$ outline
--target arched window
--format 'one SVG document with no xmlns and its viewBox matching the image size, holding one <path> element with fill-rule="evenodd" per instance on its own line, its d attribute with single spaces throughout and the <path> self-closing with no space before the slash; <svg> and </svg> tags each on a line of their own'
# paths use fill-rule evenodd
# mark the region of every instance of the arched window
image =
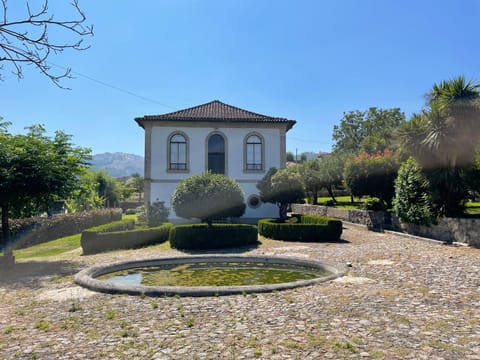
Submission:
<svg viewBox="0 0 480 360">
<path fill-rule="evenodd" d="M 263 161 L 263 142 L 261 137 L 257 135 L 251 135 L 247 137 L 245 145 L 246 147 L 246 151 L 245 158 L 246 156 L 245 164 L 245 168 L 247 171 L 256 170 L 264 170 Z"/>
<path fill-rule="evenodd" d="M 187 170 L 187 141 L 186 137 L 181 134 L 176 133 L 170 137 L 169 144 L 169 157 L 168 170 Z"/>
<path fill-rule="evenodd" d="M 208 138 L 208 164 L 207 169 L 214 173 L 221 174 L 225 174 L 225 140 L 220 134 L 214 134 Z"/>
</svg>

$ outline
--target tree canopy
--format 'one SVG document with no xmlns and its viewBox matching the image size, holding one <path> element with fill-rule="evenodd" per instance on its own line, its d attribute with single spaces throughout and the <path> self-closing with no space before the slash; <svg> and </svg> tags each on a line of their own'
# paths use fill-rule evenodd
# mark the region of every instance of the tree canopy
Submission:
<svg viewBox="0 0 480 360">
<path fill-rule="evenodd" d="M 208 172 L 181 180 L 176 187 L 171 199 L 171 204 L 177 216 L 185 218 L 196 218 L 211 225 L 213 220 L 220 218 L 231 217 L 239 217 L 244 214 L 246 207 L 244 200 L 242 189 L 236 181 L 221 174 L 215 174 Z"/>
<path fill-rule="evenodd" d="M 395 133 L 397 128 L 405 122 L 405 115 L 399 108 L 387 109 L 380 109 L 375 107 L 371 107 L 366 111 L 361 111 L 357 110 L 344 113 L 344 117 L 340 120 L 340 125 L 335 125 L 333 131 L 332 137 L 335 143 L 333 149 L 335 153 L 344 154 L 358 154 L 362 152 L 373 154 L 395 147 Z"/>
<path fill-rule="evenodd" d="M 276 204 L 279 208 L 279 216 L 282 220 L 287 217 L 287 209 L 289 204 L 303 201 L 305 195 L 303 183 L 300 174 L 294 169 L 284 169 L 278 170 L 275 168 L 270 168 L 266 175 L 256 184 L 260 192 L 261 201 Z"/>
<path fill-rule="evenodd" d="M 440 215 L 455 216 L 462 213 L 464 209 L 464 202 L 468 195 L 469 186 L 476 183 L 471 181 L 472 175 L 475 171 L 475 160 L 480 142 L 480 85 L 472 81 L 466 81 L 463 75 L 453 79 L 434 84 L 432 89 L 428 94 L 428 107 L 420 113 L 413 115 L 411 119 L 401 127 L 399 132 L 401 149 L 405 156 L 413 156 L 421 166 L 430 183 L 433 194 L 433 200 L 436 210 Z"/>
<path fill-rule="evenodd" d="M 373 155 L 365 154 L 358 156 L 347 161 L 345 165 L 344 174 L 345 182 L 352 195 L 357 196 L 369 195 L 377 198 L 384 202 L 385 209 L 390 206 L 394 195 L 394 183 L 399 167 L 399 162 L 396 156 L 390 151 L 386 150 L 385 152 Z"/>
<path fill-rule="evenodd" d="M 27 216 L 40 213 L 44 211 L 48 212 L 54 201 L 58 199 L 66 199 L 77 186 L 77 177 L 84 170 L 90 159 L 90 149 L 75 147 L 71 142 L 71 136 L 61 131 L 56 131 L 54 137 L 46 136 L 44 127 L 40 125 L 33 125 L 27 128 L 28 133 L 15 135 L 8 132 L 8 123 L 1 123 L 0 128 L 0 203 L 2 214 L 2 230 L 4 240 L 9 236 L 8 219 L 11 214 Z"/>
</svg>

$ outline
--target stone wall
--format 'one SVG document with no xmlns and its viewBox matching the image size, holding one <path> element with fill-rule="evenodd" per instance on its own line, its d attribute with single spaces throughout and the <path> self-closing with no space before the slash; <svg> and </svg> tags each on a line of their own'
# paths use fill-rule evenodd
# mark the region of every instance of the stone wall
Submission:
<svg viewBox="0 0 480 360">
<path fill-rule="evenodd" d="M 401 229 L 407 233 L 424 237 L 436 239 L 449 242 L 456 242 L 463 243 L 480 248 L 480 219 L 456 218 L 439 218 L 437 224 L 428 226 L 409 224 L 401 223 Z"/>
<path fill-rule="evenodd" d="M 370 228 L 377 229 L 383 229 L 386 222 L 384 212 L 378 211 L 372 211 L 353 209 L 350 210 L 318 205 L 298 204 L 292 204 L 292 213 L 315 215 L 335 218 L 354 223 L 365 225 Z"/>
<path fill-rule="evenodd" d="M 365 225 L 371 229 L 381 230 L 385 229 L 404 232 L 410 234 L 448 242 L 456 242 L 463 243 L 480 248 L 480 219 L 456 218 L 439 218 L 437 224 L 428 226 L 401 223 L 395 214 L 386 213 L 379 211 L 372 211 L 352 209 L 352 210 L 316 205 L 296 204 L 292 204 L 292 212 L 302 214 L 317 215 L 335 218 L 354 223 Z"/>
</svg>

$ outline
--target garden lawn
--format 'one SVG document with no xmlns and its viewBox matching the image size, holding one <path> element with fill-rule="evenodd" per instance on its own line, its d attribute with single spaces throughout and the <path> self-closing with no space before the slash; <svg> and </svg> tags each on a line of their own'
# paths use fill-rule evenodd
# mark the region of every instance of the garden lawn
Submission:
<svg viewBox="0 0 480 360">
<path fill-rule="evenodd" d="M 61 238 L 40 244 L 29 247 L 29 248 L 14 250 L 14 255 L 17 260 L 23 259 L 43 257 L 56 256 L 76 249 L 80 247 L 80 243 L 81 233 Z"/>
<path fill-rule="evenodd" d="M 470 215 L 476 215 L 480 217 L 480 202 L 467 202 L 466 205 L 466 213 Z"/>
<path fill-rule="evenodd" d="M 337 197 L 336 198 L 337 202 L 335 206 L 335 207 L 339 208 L 348 209 L 356 209 L 360 208 L 361 204 L 369 200 L 369 197 L 358 198 L 354 198 L 355 201 L 352 204 L 350 196 L 339 196 Z M 333 201 L 331 197 L 318 197 L 317 199 L 318 205 L 327 205 L 328 200 L 329 201 Z"/>
</svg>

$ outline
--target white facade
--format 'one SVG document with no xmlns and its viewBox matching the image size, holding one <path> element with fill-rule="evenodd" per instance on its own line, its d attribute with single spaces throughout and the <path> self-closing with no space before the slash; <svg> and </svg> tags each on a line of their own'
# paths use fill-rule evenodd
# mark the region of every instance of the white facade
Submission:
<svg viewBox="0 0 480 360">
<path fill-rule="evenodd" d="M 220 135 L 224 142 L 224 174 L 238 182 L 243 190 L 247 207 L 242 221 L 254 221 L 260 218 L 278 216 L 278 208 L 273 204 L 259 202 L 259 192 L 256 185 L 264 176 L 271 167 L 284 168 L 286 161 L 286 147 L 285 134 L 295 121 L 284 122 L 220 121 L 175 121 L 167 120 L 142 122 L 136 119 L 145 130 L 145 198 L 147 202 L 164 201 L 166 206 L 170 209 L 170 221 L 177 222 L 186 221 L 177 217 L 169 202 L 178 182 L 185 178 L 205 172 L 210 168 L 213 161 L 209 154 L 209 140 L 212 135 Z M 250 164 L 254 158 L 255 165 Z M 176 143 L 180 139 L 180 145 Z M 172 161 L 182 161 L 178 163 Z"/>
</svg>

